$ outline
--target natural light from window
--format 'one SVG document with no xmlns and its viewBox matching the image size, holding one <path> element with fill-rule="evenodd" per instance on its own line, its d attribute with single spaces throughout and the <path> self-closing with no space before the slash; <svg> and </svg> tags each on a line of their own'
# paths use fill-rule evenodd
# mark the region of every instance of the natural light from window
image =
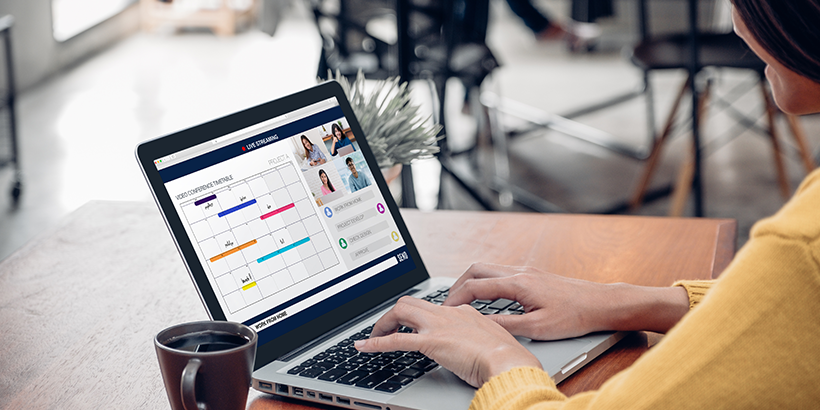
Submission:
<svg viewBox="0 0 820 410">
<path fill-rule="evenodd" d="M 58 42 L 63 42 L 119 13 L 137 0 L 52 0 L 52 12 L 53 36 Z"/>
</svg>

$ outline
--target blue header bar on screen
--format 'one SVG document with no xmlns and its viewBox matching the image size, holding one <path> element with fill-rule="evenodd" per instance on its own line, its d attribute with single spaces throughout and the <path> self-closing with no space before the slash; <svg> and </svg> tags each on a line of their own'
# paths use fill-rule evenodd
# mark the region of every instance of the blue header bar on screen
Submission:
<svg viewBox="0 0 820 410">
<path fill-rule="evenodd" d="M 166 183 L 254 150 L 275 142 L 281 141 L 310 129 L 343 117 L 342 107 L 337 106 L 329 109 L 289 123 L 277 128 L 263 132 L 221 148 L 206 153 L 169 167 L 158 171 L 162 181 Z"/>
</svg>

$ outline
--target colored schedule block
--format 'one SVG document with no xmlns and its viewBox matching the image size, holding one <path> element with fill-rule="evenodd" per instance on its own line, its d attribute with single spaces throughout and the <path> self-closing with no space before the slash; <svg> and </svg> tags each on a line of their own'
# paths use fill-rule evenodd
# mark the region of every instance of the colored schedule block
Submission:
<svg viewBox="0 0 820 410">
<path fill-rule="evenodd" d="M 279 255 L 287 251 L 295 248 L 310 241 L 310 237 L 308 237 L 296 242 L 295 242 L 290 245 L 257 259 L 257 263 L 261 263 L 269 259 Z"/>
<path fill-rule="evenodd" d="M 241 250 L 253 245 L 257 243 L 255 239 L 237 247 L 231 249 L 225 252 L 210 258 L 210 262 L 214 262 L 218 260 L 228 256 Z"/>
<path fill-rule="evenodd" d="M 194 205 L 197 206 L 201 205 L 210 201 L 216 199 L 216 195 L 214 194 L 211 195 L 201 199 L 194 202 Z"/>
<path fill-rule="evenodd" d="M 292 208 L 294 208 L 294 203 L 291 203 L 261 216 L 261 219 L 264 220 L 268 218 L 278 214 Z"/>
<path fill-rule="evenodd" d="M 220 218 L 247 207 L 257 202 L 256 199 L 253 199 L 249 201 L 231 208 L 227 210 L 217 213 Z"/>
</svg>

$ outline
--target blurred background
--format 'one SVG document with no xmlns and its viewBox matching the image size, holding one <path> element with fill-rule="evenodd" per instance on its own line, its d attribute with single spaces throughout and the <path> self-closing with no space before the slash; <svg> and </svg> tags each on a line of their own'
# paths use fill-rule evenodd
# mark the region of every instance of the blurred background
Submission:
<svg viewBox="0 0 820 410">
<path fill-rule="evenodd" d="M 620 214 L 733 218 L 739 220 L 738 245 L 745 243 L 752 224 L 778 210 L 816 162 L 820 135 L 820 116 L 790 117 L 770 108 L 770 95 L 761 81 L 762 65 L 732 37 L 728 0 L 697 1 L 697 25 L 690 20 L 694 0 L 483 0 L 2 0 L 0 10 L 0 53 L 0 260 L 29 240 L 57 225 L 61 218 L 89 200 L 152 201 L 133 154 L 135 144 L 311 87 L 330 68 L 350 77 L 360 70 L 372 81 L 396 76 L 411 83 L 415 100 L 433 120 L 443 125 L 440 155 L 406 166 L 391 188 L 402 205 L 429 211 L 437 209 Z M 521 7 L 529 6 L 550 23 L 546 24 Z M 691 123 L 699 123 L 696 141 Z"/>
</svg>

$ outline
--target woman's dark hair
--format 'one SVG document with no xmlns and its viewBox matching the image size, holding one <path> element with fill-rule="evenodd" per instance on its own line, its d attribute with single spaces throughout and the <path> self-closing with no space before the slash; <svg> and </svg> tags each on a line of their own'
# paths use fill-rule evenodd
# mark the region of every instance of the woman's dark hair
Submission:
<svg viewBox="0 0 820 410">
<path fill-rule="evenodd" d="M 333 123 L 332 126 L 332 133 L 335 137 L 336 133 L 337 129 L 338 130 L 341 136 L 340 139 L 342 139 L 346 138 L 346 136 L 344 132 L 343 132 L 341 128 L 337 123 Z"/>
<path fill-rule="evenodd" d="M 321 180 L 322 173 L 323 174 L 327 177 L 327 185 L 331 192 L 335 192 L 335 188 L 333 186 L 331 181 L 329 177 L 323 169 L 321 169 L 318 171 L 320 179 Z"/>
<path fill-rule="evenodd" d="M 303 147 L 304 145 L 304 141 L 307 141 L 309 145 L 313 145 L 309 139 L 304 135 L 301 135 L 301 139 L 303 142 Z M 308 158 L 310 157 L 310 151 L 306 146 L 305 148 L 305 157 Z"/>
<path fill-rule="evenodd" d="M 820 18 L 820 0 L 732 0 L 736 11 L 758 43 L 772 56 L 789 69 L 816 82 L 820 83 Z"/>
</svg>

